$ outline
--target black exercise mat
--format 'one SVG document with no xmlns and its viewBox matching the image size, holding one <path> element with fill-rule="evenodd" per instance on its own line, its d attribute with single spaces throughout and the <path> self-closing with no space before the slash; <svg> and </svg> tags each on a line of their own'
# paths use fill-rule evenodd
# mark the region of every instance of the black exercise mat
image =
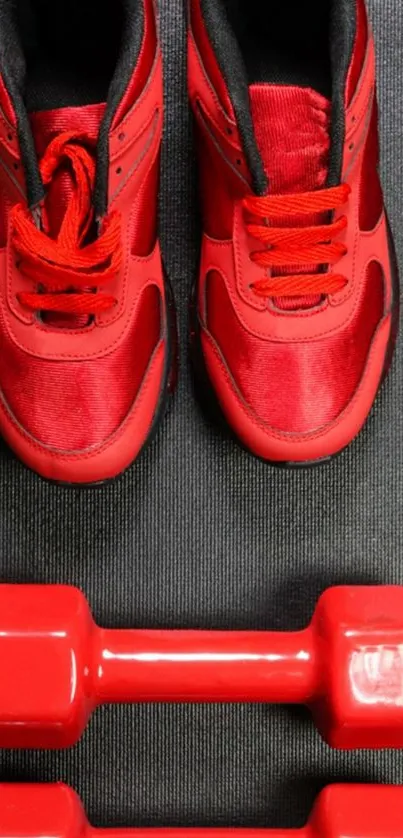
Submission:
<svg viewBox="0 0 403 838">
<path fill-rule="evenodd" d="M 319 593 L 333 583 L 403 582 L 403 361 L 401 348 L 365 431 L 349 450 L 329 465 L 307 470 L 281 471 L 254 460 L 207 423 L 193 397 L 187 358 L 187 305 L 196 266 L 199 234 L 195 218 L 193 158 L 185 79 L 185 37 L 182 0 L 161 0 L 162 33 L 165 47 L 167 106 L 161 211 L 164 253 L 176 294 L 180 320 L 181 372 L 177 398 L 154 443 L 135 466 L 112 486 L 83 492 L 51 486 L 21 466 L 3 445 L 0 464 L 0 575 L 3 582 L 74 582 L 87 593 L 98 623 L 111 626 L 295 629 L 309 621 Z M 0 780 L 65 780 L 78 790 L 95 825 L 142 824 L 292 826 L 303 822 L 318 788 L 333 779 L 403 783 L 403 760 L 400 752 L 342 754 L 331 750 L 322 743 L 305 710 L 260 706 L 147 706 L 105 707 L 96 713 L 79 746 L 65 753 L 0 753 Z M 399 256 L 403 256 L 403 8 L 400 0 L 373 0 L 370 4 L 377 42 L 384 181 L 387 203 Z"/>
</svg>

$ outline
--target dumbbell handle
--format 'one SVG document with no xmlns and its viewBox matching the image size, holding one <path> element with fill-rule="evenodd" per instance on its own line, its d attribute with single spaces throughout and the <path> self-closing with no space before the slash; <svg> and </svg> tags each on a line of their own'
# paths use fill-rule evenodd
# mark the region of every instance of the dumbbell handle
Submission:
<svg viewBox="0 0 403 838">
<path fill-rule="evenodd" d="M 320 653 L 316 647 L 316 637 L 311 628 L 298 632 L 249 632 L 106 630 L 95 628 L 93 636 L 93 659 L 92 679 L 95 703 L 158 701 L 215 702 L 256 702 L 307 703 L 316 695 L 319 687 Z"/>
<path fill-rule="evenodd" d="M 231 838 L 276 838 L 312 838 L 312 830 L 308 828 L 279 830 L 275 829 L 237 828 L 216 828 L 212 827 L 200 828 L 145 828 L 123 829 L 100 829 L 89 827 L 85 832 L 81 834 L 82 838 Z"/>
<path fill-rule="evenodd" d="M 114 630 L 97 627 L 84 595 L 75 588 L 59 586 L 24 586 L 0 585 L 0 747 L 69 747 L 79 739 L 96 705 L 114 702 L 235 702 L 300 703 L 309 705 L 318 730 L 330 745 L 340 748 L 403 747 L 403 587 L 344 587 L 330 589 L 321 595 L 308 628 L 298 632 Z"/>
<path fill-rule="evenodd" d="M 83 835 L 81 831 L 82 838 L 231 838 L 278 838 L 312 838 L 312 830 L 308 828 L 278 830 L 274 829 L 238 828 L 183 828 L 145 828 L 123 829 L 100 829 L 89 827 Z"/>
</svg>

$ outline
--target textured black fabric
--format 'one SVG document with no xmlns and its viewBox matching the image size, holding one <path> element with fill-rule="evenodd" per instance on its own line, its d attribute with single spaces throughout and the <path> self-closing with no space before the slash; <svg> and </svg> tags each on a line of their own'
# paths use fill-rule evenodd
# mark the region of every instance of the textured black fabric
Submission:
<svg viewBox="0 0 403 838">
<path fill-rule="evenodd" d="M 240 45 L 244 57 L 249 84 L 264 82 L 310 86 L 329 98 L 331 97 L 330 38 L 329 32 L 332 7 L 340 8 L 339 0 L 310 0 L 305 4 L 296 3 L 292 0 L 272 0 L 267 4 L 263 4 L 257 0 L 204 0 L 205 4 L 211 3 L 223 6 Z M 344 21 L 338 21 L 342 34 L 345 27 Z M 355 1 L 350 1 L 355 17 Z"/>
<path fill-rule="evenodd" d="M 28 472 L 2 447 L 0 466 L 0 548 L 2 581 L 75 582 L 87 593 L 99 623 L 114 626 L 180 626 L 294 629 L 308 622 L 320 590 L 337 582 L 403 582 L 403 362 L 401 344 L 392 371 L 364 432 L 349 450 L 329 465 L 308 470 L 281 471 L 254 460 L 207 424 L 193 398 L 186 349 L 187 305 L 197 260 L 198 232 L 196 225 L 189 122 L 184 71 L 185 41 L 181 0 L 162 0 L 161 9 L 166 62 L 167 117 L 161 208 L 164 253 L 178 302 L 182 359 L 178 396 L 154 443 L 135 466 L 116 484 L 97 490 L 77 491 L 50 486 Z M 79 746 L 65 753 L 0 753 L 1 780 L 67 780 L 82 794 L 89 814 L 96 824 L 201 824 L 296 825 L 302 822 L 318 789 L 331 780 L 403 782 L 402 752 L 344 754 L 332 751 L 322 743 L 305 710 L 259 706 L 151 706 L 103 707 L 96 714 Z M 399 0 L 371 0 L 371 10 L 377 39 L 384 185 L 400 262 L 403 254 L 403 124 L 403 6 Z"/>
</svg>

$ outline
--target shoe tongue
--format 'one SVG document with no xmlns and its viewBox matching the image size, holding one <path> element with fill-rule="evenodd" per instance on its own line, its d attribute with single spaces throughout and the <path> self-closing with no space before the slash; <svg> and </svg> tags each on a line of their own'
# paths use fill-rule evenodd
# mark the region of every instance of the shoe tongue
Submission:
<svg viewBox="0 0 403 838">
<path fill-rule="evenodd" d="M 255 84 L 249 87 L 251 111 L 257 144 L 269 182 L 270 192 L 274 194 L 286 194 L 310 191 L 325 186 L 328 173 L 330 142 L 330 101 L 312 89 L 295 86 L 267 84 Z M 277 298 L 274 303 L 280 308 L 293 309 L 308 308 L 318 304 L 320 298 L 311 296 L 297 298 Z M 317 269 L 316 264 L 304 267 L 286 266 L 280 270 L 273 271 L 274 276 L 283 274 L 312 272 Z M 303 226 L 319 223 L 321 219 L 318 215 L 304 216 Z M 280 218 L 277 223 L 297 226 L 301 225 L 301 218 L 292 219 L 288 216 L 286 220 Z"/>
<path fill-rule="evenodd" d="M 106 109 L 106 103 L 99 103 L 90 105 L 38 111 L 30 114 L 31 125 L 38 153 L 41 157 L 50 141 L 58 134 L 68 131 L 82 131 L 91 141 L 95 142 L 98 136 L 100 125 Z"/>
<path fill-rule="evenodd" d="M 67 131 L 82 132 L 85 138 L 86 145 L 95 149 L 101 122 L 106 108 L 105 103 L 80 107 L 70 107 L 32 113 L 30 119 L 38 160 L 42 157 L 51 141 L 59 134 Z M 47 191 L 46 207 L 49 226 L 51 235 L 57 234 L 68 201 L 71 195 L 73 187 L 73 182 L 70 168 L 57 171 Z"/>
<path fill-rule="evenodd" d="M 105 112 L 106 104 L 97 104 L 80 107 L 70 107 L 32 113 L 30 119 L 38 160 L 42 157 L 51 141 L 59 134 L 68 131 L 72 131 L 82 133 L 85 139 L 86 146 L 95 148 L 97 141 L 101 122 Z M 67 165 L 65 169 L 61 168 L 56 172 L 47 190 L 46 201 L 46 218 L 51 236 L 57 236 L 66 208 L 74 187 L 71 170 Z M 88 316 L 66 315 L 55 313 L 46 313 L 46 322 L 58 328 L 79 328 L 85 326 L 88 320 Z"/>
</svg>

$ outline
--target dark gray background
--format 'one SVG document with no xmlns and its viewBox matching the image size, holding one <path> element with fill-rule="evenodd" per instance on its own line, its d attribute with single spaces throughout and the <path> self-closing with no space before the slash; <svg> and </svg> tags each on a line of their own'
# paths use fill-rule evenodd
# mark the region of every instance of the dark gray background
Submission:
<svg viewBox="0 0 403 838">
<path fill-rule="evenodd" d="M 350 449 L 332 464 L 307 471 L 279 471 L 252 459 L 207 423 L 193 397 L 187 358 L 187 305 L 197 258 L 198 235 L 185 73 L 185 40 L 182 0 L 161 0 L 162 32 L 165 47 L 167 104 L 161 215 L 163 246 L 179 309 L 181 348 L 180 386 L 174 404 L 155 441 L 139 462 L 113 486 L 80 492 L 49 485 L 20 465 L 3 446 L 0 451 L 0 532 L 1 580 L 17 582 L 66 582 L 78 584 L 88 595 L 98 622 L 115 627 L 132 626 L 296 629 L 309 620 L 319 592 L 331 584 L 353 582 L 403 582 L 403 372 L 401 347 L 366 429 Z M 98 825 L 123 824 L 297 825 L 302 822 L 319 787 L 332 779 L 403 782 L 403 755 L 399 752 L 337 754 L 323 744 L 304 710 L 261 706 L 151 706 L 105 707 L 96 713 L 79 746 L 65 753 L 0 753 L 0 780 L 66 780 L 81 793 L 91 819 Z M 377 43 L 384 186 L 400 262 L 403 255 L 403 7 L 401 0 L 372 0 L 370 7 Z"/>
</svg>

